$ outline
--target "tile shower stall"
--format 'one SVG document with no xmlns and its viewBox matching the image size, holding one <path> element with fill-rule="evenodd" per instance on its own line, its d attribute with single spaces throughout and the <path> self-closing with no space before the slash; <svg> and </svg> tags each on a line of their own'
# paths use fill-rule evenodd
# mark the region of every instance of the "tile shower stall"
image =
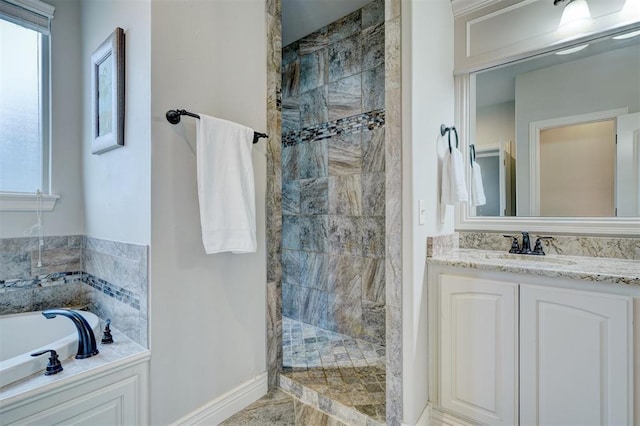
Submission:
<svg viewBox="0 0 640 426">
<path fill-rule="evenodd" d="M 385 315 L 385 198 L 384 23 L 384 1 L 377 0 L 282 49 L 282 246 L 283 374 L 286 379 L 299 380 L 313 389 L 335 395 L 341 394 L 340 402 L 378 421 L 384 421 Z M 348 386 L 356 375 L 360 384 L 370 382 L 372 386 Z M 328 379 L 336 374 L 347 381 Z M 332 389 L 331 383 L 341 388 Z"/>
</svg>

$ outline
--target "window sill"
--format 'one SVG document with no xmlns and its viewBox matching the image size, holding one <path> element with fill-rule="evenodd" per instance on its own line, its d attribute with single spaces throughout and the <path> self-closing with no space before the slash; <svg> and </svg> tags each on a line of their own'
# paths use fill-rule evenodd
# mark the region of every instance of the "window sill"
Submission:
<svg viewBox="0 0 640 426">
<path fill-rule="evenodd" d="M 0 211 L 37 211 L 38 207 L 38 198 L 36 194 L 30 193 L 0 193 Z M 60 197 L 59 195 L 43 194 L 41 198 L 42 202 L 42 207 L 41 211 L 46 212 L 53 211 L 55 206 L 56 202 Z"/>
</svg>

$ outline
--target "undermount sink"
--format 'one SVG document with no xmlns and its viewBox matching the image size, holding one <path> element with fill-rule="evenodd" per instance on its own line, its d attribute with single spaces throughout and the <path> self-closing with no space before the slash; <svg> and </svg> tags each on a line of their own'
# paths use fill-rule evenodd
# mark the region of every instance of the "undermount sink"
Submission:
<svg viewBox="0 0 640 426">
<path fill-rule="evenodd" d="M 504 260 L 527 261 L 556 264 L 563 265 L 574 265 L 577 263 L 575 261 L 567 259 L 561 257 L 545 255 L 528 255 L 507 253 L 487 252 L 478 256 L 487 259 L 500 259 Z"/>
</svg>

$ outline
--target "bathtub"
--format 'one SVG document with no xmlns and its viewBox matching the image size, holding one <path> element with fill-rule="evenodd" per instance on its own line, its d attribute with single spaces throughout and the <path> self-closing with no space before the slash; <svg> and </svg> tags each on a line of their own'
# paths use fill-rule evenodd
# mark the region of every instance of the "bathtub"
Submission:
<svg viewBox="0 0 640 426">
<path fill-rule="evenodd" d="M 64 360 L 76 354 L 78 342 L 77 330 L 72 321 L 68 318 L 60 316 L 47 320 L 40 312 L 29 312 L 29 313 L 6 315 L 0 316 L 0 388 L 45 369 L 48 361 L 48 354 L 33 358 L 29 354 L 47 349 L 54 349 L 58 354 L 64 368 Z M 100 324 L 97 316 L 89 312 L 77 311 L 83 315 L 93 330 L 97 341 L 99 341 Z"/>
</svg>

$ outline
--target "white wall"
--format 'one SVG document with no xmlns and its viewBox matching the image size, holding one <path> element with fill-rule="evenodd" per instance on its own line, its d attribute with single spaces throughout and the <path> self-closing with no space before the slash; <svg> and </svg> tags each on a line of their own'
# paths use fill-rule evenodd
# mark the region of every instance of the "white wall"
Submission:
<svg viewBox="0 0 640 426">
<path fill-rule="evenodd" d="M 266 370 L 265 308 L 266 304 L 265 219 L 266 163 L 264 140 L 255 146 L 253 157 L 257 195 L 258 253 L 238 255 L 228 254 L 205 255 L 201 240 L 196 187 L 195 119 L 186 117 L 175 127 L 164 118 L 168 109 L 183 108 L 239 122 L 260 131 L 266 130 L 266 46 L 265 5 L 263 0 L 227 1 L 186 1 L 154 0 L 151 5 L 152 135 L 153 141 L 151 195 L 152 211 L 150 295 L 151 393 L 151 424 L 166 424 L 184 416 Z"/>
<path fill-rule="evenodd" d="M 151 149 L 150 126 L 150 0 L 110 0 L 106 1 L 82 1 L 82 60 L 81 65 L 83 96 L 82 158 L 84 191 L 84 232 L 87 236 L 136 244 L 150 244 L 150 153 Z M 123 28 L 125 33 L 125 143 L 123 147 L 98 155 L 91 155 L 91 54 L 117 27 Z"/>
<path fill-rule="evenodd" d="M 81 74 L 80 11 L 78 0 L 45 0 L 56 8 L 51 31 L 51 181 L 52 193 L 61 195 L 53 212 L 45 212 L 42 216 L 45 236 L 73 235 L 82 233 L 82 191 L 80 133 L 82 116 L 81 101 L 81 89 L 77 83 L 82 80 Z M 36 222 L 36 212 L 0 212 L 0 238 L 23 237 L 23 231 Z"/>
<path fill-rule="evenodd" d="M 529 123 L 552 118 L 562 117 L 627 107 L 630 113 L 640 111 L 640 80 L 639 76 L 640 64 L 640 48 L 636 46 L 612 51 L 586 58 L 522 74 L 516 77 L 516 155 L 517 213 L 519 217 L 529 215 L 529 173 Z M 622 50 L 633 53 L 621 55 Z"/>
<path fill-rule="evenodd" d="M 444 221 L 441 221 L 439 205 L 439 179 L 440 157 L 444 152 L 445 142 L 439 134 L 440 124 L 452 125 L 454 120 L 453 41 L 453 18 L 450 0 L 402 0 L 402 51 L 403 189 L 403 357 L 403 421 L 408 424 L 415 424 L 427 403 L 428 395 L 427 310 L 426 279 L 426 236 L 442 235 L 453 232 L 453 209 L 449 208 Z M 425 225 L 418 225 L 418 202 L 425 199 L 427 207 Z"/>
</svg>

